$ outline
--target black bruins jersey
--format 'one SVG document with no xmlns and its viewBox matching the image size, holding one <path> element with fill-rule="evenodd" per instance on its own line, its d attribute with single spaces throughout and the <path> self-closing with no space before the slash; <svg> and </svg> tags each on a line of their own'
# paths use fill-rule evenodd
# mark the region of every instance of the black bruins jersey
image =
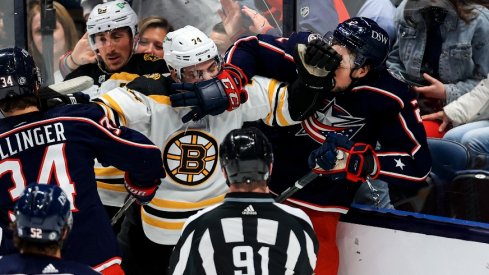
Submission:
<svg viewBox="0 0 489 275">
<path fill-rule="evenodd" d="M 81 66 L 72 72 L 68 74 L 64 79 L 67 80 L 81 76 L 90 76 L 94 81 L 94 85 L 100 86 L 104 82 L 110 78 L 113 73 L 124 72 L 139 75 L 158 73 L 169 73 L 168 69 L 164 60 L 160 58 L 150 54 L 144 54 L 135 54 L 130 58 L 128 63 L 120 69 L 114 72 L 105 72 L 101 69 L 97 63 L 86 64 Z"/>
</svg>

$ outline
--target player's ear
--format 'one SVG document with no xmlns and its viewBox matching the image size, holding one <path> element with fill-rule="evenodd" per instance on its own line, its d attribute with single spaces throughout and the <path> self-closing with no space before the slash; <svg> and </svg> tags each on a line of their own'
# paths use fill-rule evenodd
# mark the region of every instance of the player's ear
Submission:
<svg viewBox="0 0 489 275">
<path fill-rule="evenodd" d="M 367 75 L 371 68 L 371 66 L 369 65 L 365 65 L 359 68 L 356 68 L 352 73 L 352 77 L 357 79 L 360 78 L 361 78 Z"/>
</svg>

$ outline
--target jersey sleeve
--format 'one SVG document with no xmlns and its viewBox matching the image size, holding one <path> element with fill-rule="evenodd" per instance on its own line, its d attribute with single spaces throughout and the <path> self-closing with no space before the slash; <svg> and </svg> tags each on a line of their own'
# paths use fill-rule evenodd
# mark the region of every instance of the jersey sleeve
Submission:
<svg viewBox="0 0 489 275">
<path fill-rule="evenodd" d="M 145 134 L 149 126 L 151 118 L 151 112 L 146 100 L 138 92 L 123 88 L 115 88 L 93 100 L 101 106 L 108 117 L 117 125 L 127 126 L 140 131 Z"/>
<path fill-rule="evenodd" d="M 380 149 L 375 149 L 380 162 L 380 178 L 385 180 L 391 184 L 395 184 L 409 187 L 425 181 L 431 169 L 431 159 L 427 145 L 426 136 L 421 119 L 417 102 L 415 98 L 399 95 L 382 89 L 370 87 L 361 86 L 354 89 L 355 92 L 366 88 L 373 94 L 372 99 L 375 103 L 371 111 L 376 114 L 378 120 L 383 120 L 379 125 L 378 143 L 380 144 Z"/>
<path fill-rule="evenodd" d="M 296 67 L 293 57 L 296 43 L 307 43 L 312 34 L 308 32 L 299 32 L 292 34 L 289 38 L 279 37 L 264 34 L 255 36 L 244 37 L 235 42 L 228 52 L 225 58 L 226 63 L 230 63 L 242 69 L 249 79 L 256 75 L 263 76 L 276 79 L 280 81 L 291 82 L 297 78 Z"/>
<path fill-rule="evenodd" d="M 243 106 L 244 121 L 253 121 L 261 119 L 268 125 L 273 126 L 287 126 L 299 123 L 299 122 L 292 119 L 289 112 L 288 95 L 288 84 L 272 79 L 259 76 L 255 76 L 250 83 L 245 87 L 249 95 L 249 99 Z"/>
<path fill-rule="evenodd" d="M 136 131 L 123 126 L 117 126 L 102 113 L 98 121 L 84 120 L 84 126 L 92 129 L 81 129 L 79 130 L 91 134 L 87 137 L 94 148 L 97 160 L 104 166 L 111 165 L 116 167 L 131 174 L 132 178 L 139 180 L 138 184 L 153 183 L 155 179 L 164 178 L 164 172 L 160 149 L 155 145 L 144 135 Z"/>
</svg>

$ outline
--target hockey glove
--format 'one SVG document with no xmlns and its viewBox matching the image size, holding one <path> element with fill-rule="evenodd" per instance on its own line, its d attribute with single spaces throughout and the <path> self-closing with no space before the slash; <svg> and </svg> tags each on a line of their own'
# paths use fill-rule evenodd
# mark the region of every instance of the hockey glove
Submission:
<svg viewBox="0 0 489 275">
<path fill-rule="evenodd" d="M 328 133 L 325 141 L 321 147 L 311 152 L 308 162 L 310 167 L 314 173 L 328 175 L 334 180 L 346 179 L 353 182 L 362 182 L 366 181 L 367 177 L 374 179 L 378 177 L 380 169 L 379 161 L 371 145 L 360 143 L 354 143 L 345 136 L 334 133 Z"/>
<path fill-rule="evenodd" d="M 230 111 L 239 107 L 239 105 L 247 100 L 247 94 L 245 90 L 240 87 L 242 84 L 238 75 L 230 71 L 223 71 L 215 78 L 205 81 L 194 83 L 176 83 L 172 84 L 172 89 L 182 92 L 170 95 L 171 103 L 173 107 L 178 107 L 191 106 L 192 110 L 181 119 L 185 123 L 191 120 L 197 121 L 208 115 L 218 115 L 227 110 Z M 238 82 L 239 86 L 236 84 Z"/>
<path fill-rule="evenodd" d="M 75 104 L 84 104 L 90 102 L 90 96 L 81 92 L 76 92 L 72 94 L 62 94 L 48 87 L 43 87 L 39 92 L 39 104 L 41 110 L 46 110 L 57 106 Z"/>
<path fill-rule="evenodd" d="M 299 77 L 308 88 L 319 91 L 325 90 L 329 91 L 335 86 L 334 75 L 334 71 L 338 68 L 342 58 L 334 49 L 329 46 L 322 39 L 316 39 L 309 42 L 307 46 L 303 44 L 297 44 L 294 53 L 294 60 L 296 64 Z"/>
<path fill-rule="evenodd" d="M 156 191 L 161 181 L 159 178 L 151 182 L 144 185 L 141 184 L 141 181 L 137 183 L 133 183 L 133 181 L 127 172 L 125 173 L 125 188 L 132 196 L 136 198 L 139 203 L 143 205 L 148 204 L 152 200 L 156 193 Z"/>
<path fill-rule="evenodd" d="M 248 81 L 246 75 L 237 67 L 231 64 L 225 64 L 222 71 L 216 78 L 220 80 L 223 84 L 229 101 L 229 106 L 226 111 L 231 111 L 239 107 L 239 105 L 246 102 L 248 98 L 247 92 L 244 88 Z"/>
</svg>

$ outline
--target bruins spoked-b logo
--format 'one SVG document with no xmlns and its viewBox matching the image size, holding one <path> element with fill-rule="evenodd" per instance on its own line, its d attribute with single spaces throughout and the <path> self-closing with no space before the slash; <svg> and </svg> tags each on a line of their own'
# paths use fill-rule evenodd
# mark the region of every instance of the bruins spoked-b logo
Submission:
<svg viewBox="0 0 489 275">
<path fill-rule="evenodd" d="M 164 165 L 168 176 L 176 182 L 183 185 L 195 186 L 204 182 L 213 174 L 217 164 L 218 158 L 218 146 L 216 140 L 204 132 L 193 130 L 186 130 L 178 133 L 169 140 L 164 150 Z"/>
</svg>

